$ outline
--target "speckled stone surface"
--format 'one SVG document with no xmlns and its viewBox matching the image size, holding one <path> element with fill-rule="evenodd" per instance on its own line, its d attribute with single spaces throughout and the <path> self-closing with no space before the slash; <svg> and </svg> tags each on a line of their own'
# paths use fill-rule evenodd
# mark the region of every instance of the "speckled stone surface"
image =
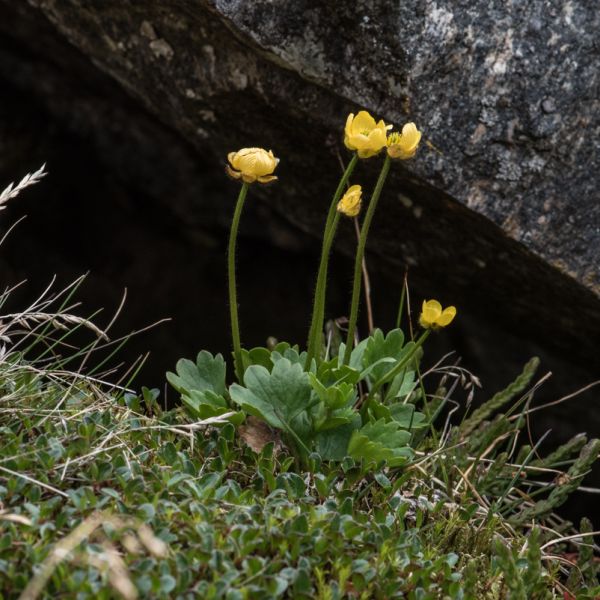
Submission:
<svg viewBox="0 0 600 600">
<path fill-rule="evenodd" d="M 506 233 L 600 296 L 600 41 L 600 12 L 596 3 L 583 0 L 447 1 L 416 0 L 399 2 L 379 1 L 321 3 L 304 0 L 293 2 L 214 0 L 214 6 L 230 23 L 287 68 L 353 102 L 366 107 L 392 122 L 401 123 L 410 117 L 424 129 L 425 137 L 440 152 L 426 152 L 409 166 L 410 170 L 500 226 Z"/>
<path fill-rule="evenodd" d="M 175 0 L 171 2 L 120 0 L 87 3 L 74 0 L 31 0 L 18 6 L 10 0 L 0 0 L 5 32 L 18 37 L 18 24 L 43 19 L 98 69 L 120 84 L 139 108 L 177 136 L 171 160 L 165 151 L 160 158 L 180 164 L 201 160 L 203 178 L 233 148 L 252 145 L 268 146 L 281 157 L 279 186 L 259 191 L 273 209 L 299 228 L 319 236 L 325 208 L 346 153 L 339 140 L 347 112 L 364 107 L 396 125 L 413 119 L 424 132 L 424 144 L 416 159 L 395 167 L 375 221 L 369 249 L 373 267 L 399 279 L 408 264 L 418 289 L 456 303 L 476 316 L 562 353 L 579 352 L 600 370 L 600 357 L 593 351 L 600 336 L 600 99 L 599 46 L 600 14 L 594 1 L 531 0 L 393 1 Z M 213 218 L 207 211 L 234 188 L 216 171 L 201 206 L 174 190 L 167 204 L 194 228 Z M 86 121 L 101 139 L 106 117 L 79 108 L 73 97 L 72 118 Z M 370 186 L 378 168 L 376 158 L 359 165 L 357 180 Z M 128 121 L 112 121 L 113 128 L 136 128 L 137 118 L 130 112 Z M 340 245 L 350 253 L 353 241 L 350 229 L 341 234 Z M 198 185 L 193 174 L 176 179 L 179 185 Z M 57 65 L 71 61 L 66 53 L 47 57 Z M 145 164 L 150 180 L 159 176 L 155 164 Z M 56 109 L 66 116 L 66 99 Z"/>
</svg>

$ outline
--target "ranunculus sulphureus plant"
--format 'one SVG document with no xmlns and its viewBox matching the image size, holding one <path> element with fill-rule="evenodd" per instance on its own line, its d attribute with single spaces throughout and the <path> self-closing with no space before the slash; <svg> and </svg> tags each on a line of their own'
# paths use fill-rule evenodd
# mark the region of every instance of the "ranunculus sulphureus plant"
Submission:
<svg viewBox="0 0 600 600">
<path fill-rule="evenodd" d="M 46 292 L 26 311 L 0 316 L 0 432 L 0 598 L 8 598 L 204 598 L 445 598 L 600 599 L 595 527 L 584 518 L 578 530 L 554 511 L 575 491 L 598 492 L 580 485 L 600 455 L 600 441 L 579 433 L 545 456 L 539 449 L 546 436 L 532 442 L 530 416 L 545 406 L 530 403 L 542 380 L 532 381 L 540 360 L 533 358 L 507 387 L 457 418 L 457 391 L 479 388 L 478 379 L 461 366 L 438 363 L 422 376 L 418 368 L 426 339 L 455 320 L 456 308 L 424 299 L 415 329 L 407 337 L 399 327 L 409 297 L 403 284 L 396 328 L 386 333 L 377 329 L 345 346 L 338 327 L 329 327 L 325 344 L 322 335 L 328 257 L 338 224 L 353 218 L 360 233 L 356 264 L 363 255 L 370 221 L 392 160 L 412 157 L 421 134 L 410 124 L 389 137 L 379 180 L 362 213 L 362 186 L 349 181 L 360 154 L 375 139 L 351 141 L 356 150 L 329 205 L 307 351 L 283 342 L 250 349 L 242 347 L 237 319 L 234 259 L 238 224 L 250 184 L 273 181 L 277 160 L 271 151 L 251 147 L 229 155 L 228 173 L 241 184 L 231 231 L 228 262 L 236 381 L 228 381 L 224 357 L 201 351 L 195 361 L 181 360 L 167 378 L 181 392 L 185 409 L 165 410 L 157 389 L 142 388 L 141 393 L 91 377 L 105 360 L 86 373 L 83 369 L 106 334 L 87 319 L 64 312 L 64 295 L 70 296 L 81 280 L 52 298 Z M 43 168 L 0 192 L 0 207 L 45 176 Z M 83 349 L 66 342 L 82 326 L 93 332 L 94 340 Z M 350 312 L 356 317 L 361 282 L 355 278 Z M 363 118 L 363 126 L 351 135 L 369 137 L 368 127 L 376 121 Z M 439 373 L 440 384 L 426 395 L 425 383 Z M 76 372 L 68 371 L 74 360 L 81 363 Z M 1 307 L 11 290 L 0 293 Z"/>
<path fill-rule="evenodd" d="M 407 339 L 401 329 L 395 329 L 385 334 L 377 329 L 361 341 L 354 339 L 361 292 L 362 276 L 361 267 L 370 225 L 393 158 L 408 159 L 415 155 L 421 134 L 413 123 L 406 124 L 400 133 L 388 133 L 393 126 L 374 119 L 366 110 L 348 116 L 344 133 L 344 143 L 353 153 L 330 203 L 324 230 L 322 251 L 317 276 L 313 309 L 306 351 L 282 341 L 273 348 L 243 349 L 237 312 L 235 257 L 238 227 L 249 187 L 255 183 L 267 183 L 277 179 L 274 173 L 279 161 L 270 149 L 246 148 L 228 154 L 227 174 L 242 183 L 231 226 L 228 259 L 229 294 L 235 381 L 228 385 L 225 360 L 206 351 L 199 352 L 196 362 L 179 360 L 176 374 L 168 373 L 169 380 L 182 395 L 185 406 L 195 418 L 219 418 L 239 424 L 249 416 L 258 418 L 277 431 L 299 461 L 305 464 L 315 451 L 325 460 L 341 460 L 348 455 L 369 464 L 384 461 L 393 466 L 404 464 L 413 457 L 411 441 L 417 432 L 429 426 L 428 416 L 418 405 L 425 400 L 418 380 L 418 366 L 424 342 L 432 329 L 449 325 L 447 311 L 437 314 L 431 301 L 424 306 L 420 321 L 424 331 L 416 339 Z M 373 158 L 380 154 L 384 157 L 380 176 L 368 202 L 357 247 L 347 341 L 334 347 L 323 343 L 328 261 L 341 215 L 354 219 L 358 218 L 363 200 L 363 188 L 350 180 L 359 159 Z"/>
</svg>

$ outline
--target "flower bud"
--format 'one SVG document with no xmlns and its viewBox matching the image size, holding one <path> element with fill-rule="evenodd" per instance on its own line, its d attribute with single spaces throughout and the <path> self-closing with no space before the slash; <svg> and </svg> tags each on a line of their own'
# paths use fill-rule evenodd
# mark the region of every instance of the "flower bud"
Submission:
<svg viewBox="0 0 600 600">
<path fill-rule="evenodd" d="M 359 213 L 361 208 L 362 194 L 362 189 L 360 185 L 352 185 L 346 192 L 337 205 L 337 211 L 349 217 L 356 217 Z"/>
<path fill-rule="evenodd" d="M 228 158 L 230 165 L 225 166 L 227 172 L 233 179 L 240 179 L 246 183 L 252 183 L 256 181 L 260 183 L 267 183 L 278 178 L 272 175 L 279 161 L 270 150 L 268 152 L 261 148 L 245 148 L 235 152 L 228 153 Z"/>
</svg>

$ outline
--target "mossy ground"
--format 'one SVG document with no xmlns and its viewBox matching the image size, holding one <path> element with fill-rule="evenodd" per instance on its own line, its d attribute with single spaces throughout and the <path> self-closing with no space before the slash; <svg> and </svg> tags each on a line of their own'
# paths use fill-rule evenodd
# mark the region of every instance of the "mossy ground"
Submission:
<svg viewBox="0 0 600 600">
<path fill-rule="evenodd" d="M 485 509 L 487 500 L 494 497 L 487 474 L 469 479 L 469 485 L 457 486 L 453 465 L 462 467 L 465 453 L 461 446 L 441 453 L 424 449 L 423 461 L 407 469 L 377 469 L 368 473 L 352 460 L 321 465 L 315 456 L 309 471 L 297 471 L 294 459 L 269 442 L 259 454 L 247 447 L 231 424 L 217 427 L 194 425 L 181 409 L 162 411 L 156 393 L 145 389 L 140 396 L 103 388 L 85 380 L 12 362 L 0 374 L 1 403 L 0 408 L 0 597 L 163 598 L 530 598 L 569 597 L 567 589 L 582 598 L 597 595 L 591 548 L 581 545 L 576 566 L 561 557 L 567 546 L 553 546 L 549 555 L 539 549 L 548 536 L 530 520 L 524 526 L 511 523 L 510 514 Z M 504 478 L 496 472 L 496 485 Z"/>
</svg>

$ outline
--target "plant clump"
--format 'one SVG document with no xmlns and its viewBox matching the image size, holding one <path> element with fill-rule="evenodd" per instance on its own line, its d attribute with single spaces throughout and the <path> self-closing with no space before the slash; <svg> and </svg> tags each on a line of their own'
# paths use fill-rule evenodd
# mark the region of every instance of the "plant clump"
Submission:
<svg viewBox="0 0 600 600">
<path fill-rule="evenodd" d="M 226 172 L 241 185 L 231 225 L 227 263 L 233 356 L 233 370 L 222 355 L 201 350 L 194 360 L 181 359 L 166 379 L 181 397 L 181 406 L 168 410 L 161 405 L 159 390 L 132 390 L 130 381 L 107 385 L 100 371 L 106 360 L 89 369 L 90 358 L 101 344 L 111 345 L 106 332 L 67 310 L 75 287 L 32 306 L 28 312 L 0 318 L 0 598 L 194 598 L 237 600 L 275 598 L 533 599 L 598 597 L 600 590 L 592 524 L 585 518 L 577 529 L 555 511 L 577 489 L 600 453 L 600 441 L 581 434 L 543 457 L 540 442 L 522 443 L 532 409 L 539 360 L 534 357 L 512 383 L 472 409 L 479 380 L 459 365 L 443 361 L 424 369 L 425 342 L 453 323 L 458 311 L 435 300 L 424 300 L 414 326 L 406 283 L 402 286 L 396 326 L 388 330 L 374 327 L 361 339 L 356 335 L 368 233 L 394 159 L 413 159 L 422 135 L 412 122 L 397 132 L 365 111 L 347 118 L 343 142 L 352 153 L 328 208 L 306 347 L 274 340 L 264 347 L 244 348 L 239 325 L 235 262 L 239 224 L 251 185 L 274 182 L 278 158 L 260 147 L 229 153 Z M 328 265 L 341 215 L 355 220 L 358 236 L 347 325 L 325 319 Z M 367 201 L 361 185 L 351 181 L 360 159 L 374 160 L 384 154 L 380 175 Z M 70 352 L 70 336 L 83 327 L 95 337 L 89 346 Z M 1 195 L 1 204 L 42 177 L 42 169 Z"/>
</svg>

